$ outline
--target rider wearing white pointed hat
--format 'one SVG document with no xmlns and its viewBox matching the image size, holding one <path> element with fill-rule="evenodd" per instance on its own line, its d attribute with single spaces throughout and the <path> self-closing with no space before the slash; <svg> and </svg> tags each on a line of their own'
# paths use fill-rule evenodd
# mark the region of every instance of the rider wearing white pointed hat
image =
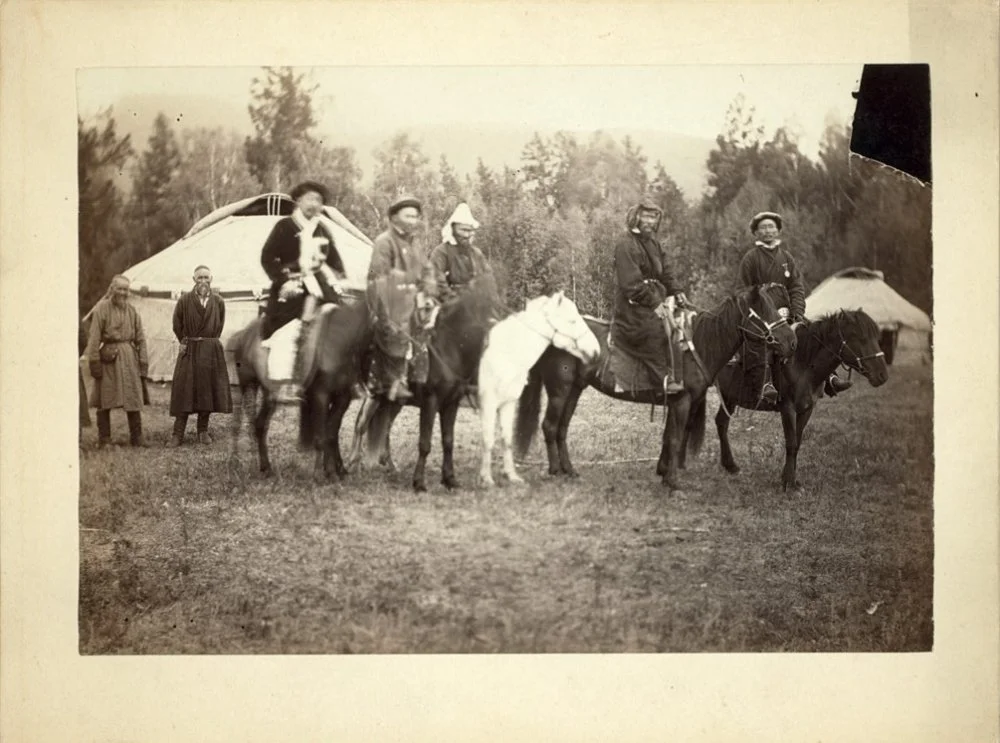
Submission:
<svg viewBox="0 0 1000 743">
<path fill-rule="evenodd" d="M 476 280 L 477 284 L 484 279 L 488 279 L 491 286 L 493 279 L 493 272 L 484 254 L 473 243 L 475 232 L 480 226 L 467 203 L 462 202 L 458 205 L 441 230 L 442 242 L 432 251 L 431 262 L 434 267 L 439 301 L 443 302 L 454 298 L 461 292 L 467 289 L 472 281 Z"/>
</svg>

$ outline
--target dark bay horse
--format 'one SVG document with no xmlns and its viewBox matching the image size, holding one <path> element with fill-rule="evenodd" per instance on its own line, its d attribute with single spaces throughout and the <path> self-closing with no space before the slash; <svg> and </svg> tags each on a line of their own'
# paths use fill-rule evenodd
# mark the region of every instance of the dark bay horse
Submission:
<svg viewBox="0 0 1000 743">
<path fill-rule="evenodd" d="M 802 442 L 803 432 L 813 412 L 815 401 L 822 397 L 825 381 L 836 368 L 842 365 L 863 375 L 874 388 L 880 386 L 888 380 L 888 368 L 879 345 L 880 332 L 875 322 L 861 310 L 837 312 L 810 323 L 804 323 L 796 329 L 798 341 L 795 356 L 772 376 L 780 397 L 776 405 L 760 400 L 760 390 L 745 384 L 742 368 L 736 364 L 727 366 L 720 372 L 717 380 L 722 399 L 715 421 L 720 441 L 721 465 L 732 474 L 740 471 L 733 457 L 728 435 L 730 420 L 738 406 L 753 409 L 780 412 L 784 431 L 786 454 L 782 480 L 783 489 L 800 486 L 796 479 L 797 455 Z"/>
<path fill-rule="evenodd" d="M 795 336 L 777 311 L 776 305 L 788 305 L 787 292 L 780 285 L 749 288 L 728 297 L 712 310 L 700 313 L 693 320 L 693 341 L 704 368 L 688 356 L 683 365 L 684 392 L 667 399 L 668 412 L 656 472 L 671 490 L 679 488 L 677 471 L 684 468 L 687 448 L 697 453 L 703 440 L 705 425 L 705 394 L 720 369 L 731 359 L 743 340 L 749 338 L 776 347 L 780 356 L 790 356 L 796 341 Z M 610 397 L 630 402 L 661 404 L 665 401 L 662 389 L 634 395 L 617 391 L 606 385 L 598 372 L 609 351 L 607 342 L 611 324 L 605 321 L 588 318 L 588 324 L 601 343 L 601 356 L 597 363 L 585 365 L 564 351 L 550 347 L 534 366 L 519 403 L 516 421 L 516 453 L 521 458 L 527 452 L 538 426 L 542 385 L 548 394 L 548 404 L 542 427 L 546 444 L 550 474 L 576 476 L 566 444 L 566 434 L 580 395 L 588 385 Z"/>
<path fill-rule="evenodd" d="M 440 417 L 443 456 L 441 481 L 449 490 L 459 487 L 453 464 L 454 430 L 459 407 L 469 388 L 475 384 L 486 335 L 499 309 L 495 296 L 490 291 L 480 291 L 469 288 L 456 299 L 441 306 L 429 344 L 429 370 L 426 383 L 409 385 L 414 396 L 402 403 L 377 395 L 367 401 L 359 412 L 350 462 L 352 466 L 360 460 L 363 441 L 367 440 L 369 451 L 381 452 L 380 462 L 391 464 L 389 437 L 392 424 L 404 405 L 415 406 L 420 412 L 418 457 L 413 474 L 413 487 L 418 492 L 426 492 L 425 467 L 431 448 L 435 418 Z"/>
<path fill-rule="evenodd" d="M 373 330 L 368 306 L 364 300 L 348 301 L 321 313 L 316 318 L 316 350 L 309 367 L 300 414 L 299 444 L 303 447 L 314 447 L 316 454 L 314 474 L 317 480 L 329 479 L 336 480 L 346 474 L 339 447 L 339 432 L 343 416 L 350 404 L 354 385 L 361 381 L 373 334 Z M 268 428 L 277 404 L 267 376 L 267 351 L 260 344 L 260 318 L 256 318 L 230 338 L 226 346 L 234 353 L 242 402 L 236 407 L 232 428 L 234 457 L 236 450 L 244 411 L 253 414 L 258 389 L 262 392 L 262 403 L 254 418 L 254 432 L 257 445 L 260 471 L 267 476 L 272 472 L 267 445 Z"/>
</svg>

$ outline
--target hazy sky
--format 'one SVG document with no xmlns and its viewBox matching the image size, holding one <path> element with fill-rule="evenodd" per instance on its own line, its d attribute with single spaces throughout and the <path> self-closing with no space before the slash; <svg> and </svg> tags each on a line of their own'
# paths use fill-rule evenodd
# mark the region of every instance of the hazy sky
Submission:
<svg viewBox="0 0 1000 743">
<path fill-rule="evenodd" d="M 654 130 L 712 138 L 722 130 L 727 106 L 741 91 L 755 108 L 769 136 L 777 126 L 788 125 L 800 134 L 803 152 L 813 156 L 829 114 L 845 123 L 854 113 L 852 94 L 860 79 L 861 65 L 853 65 L 612 67 L 347 67 L 301 68 L 320 86 L 315 101 L 320 109 L 323 130 L 348 134 L 374 127 L 396 129 L 412 126 L 466 127 L 476 124 L 581 130 L 614 129 Z M 240 109 L 240 121 L 209 122 L 214 126 L 249 128 L 249 118 L 245 113 L 252 77 L 261 73 L 260 68 L 171 68 L 87 69 L 78 73 L 79 112 L 85 117 L 130 95 L 146 95 L 211 98 Z"/>
</svg>

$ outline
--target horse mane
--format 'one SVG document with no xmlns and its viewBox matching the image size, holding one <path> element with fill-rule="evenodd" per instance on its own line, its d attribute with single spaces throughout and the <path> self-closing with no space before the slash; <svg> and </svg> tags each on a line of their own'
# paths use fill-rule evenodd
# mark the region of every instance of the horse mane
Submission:
<svg viewBox="0 0 1000 743">
<path fill-rule="evenodd" d="M 729 355 L 730 347 L 732 343 L 732 323 L 727 321 L 734 307 L 738 313 L 739 299 L 748 299 L 759 289 L 752 288 L 739 291 L 729 295 L 718 305 L 714 309 L 701 311 L 694 318 L 692 326 L 693 331 L 698 333 L 697 346 L 700 354 L 704 357 L 718 358 Z M 710 363 L 707 358 L 705 363 Z"/>
<path fill-rule="evenodd" d="M 873 319 L 860 309 L 856 310 L 848 310 L 840 309 L 825 314 L 809 323 L 808 328 L 800 342 L 797 356 L 807 361 L 812 360 L 823 349 L 839 345 L 840 339 L 838 333 L 855 326 L 864 333 L 865 329 L 877 338 L 878 334 L 878 328 Z"/>
</svg>

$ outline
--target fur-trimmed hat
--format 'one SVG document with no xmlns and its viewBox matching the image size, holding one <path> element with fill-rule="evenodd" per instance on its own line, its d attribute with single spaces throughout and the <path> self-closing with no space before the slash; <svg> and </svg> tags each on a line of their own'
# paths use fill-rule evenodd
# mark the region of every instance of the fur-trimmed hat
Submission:
<svg viewBox="0 0 1000 743">
<path fill-rule="evenodd" d="M 755 233 L 760 222 L 769 219 L 774 221 L 779 231 L 783 228 L 782 217 L 777 213 L 768 211 L 764 211 L 757 214 L 753 217 L 750 223 L 750 229 L 751 233 Z"/>
<path fill-rule="evenodd" d="M 396 200 L 388 207 L 387 216 L 390 218 L 404 208 L 408 207 L 412 207 L 422 214 L 422 205 L 420 201 L 414 197 L 410 196 L 402 196 Z"/>
<path fill-rule="evenodd" d="M 329 203 L 329 191 L 320 183 L 313 181 L 304 181 L 293 188 L 290 193 L 291 198 L 297 202 L 304 194 L 312 192 L 317 193 L 321 198 L 324 204 Z"/>
</svg>

